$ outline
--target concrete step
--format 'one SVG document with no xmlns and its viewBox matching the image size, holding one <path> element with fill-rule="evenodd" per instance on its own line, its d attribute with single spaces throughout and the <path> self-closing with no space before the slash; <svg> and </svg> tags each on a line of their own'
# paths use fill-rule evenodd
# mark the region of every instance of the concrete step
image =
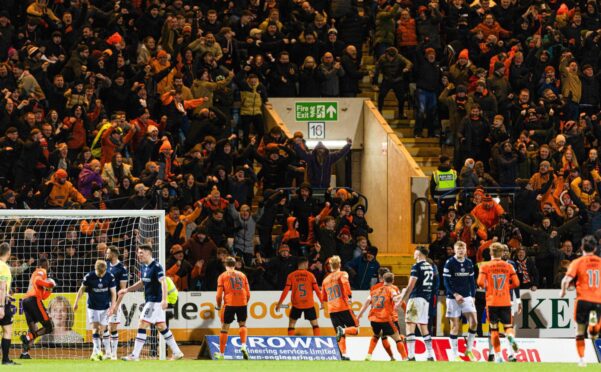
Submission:
<svg viewBox="0 0 601 372">
<path fill-rule="evenodd" d="M 403 138 L 402 140 L 403 144 L 407 147 L 419 147 L 423 146 L 428 147 L 436 147 L 439 151 L 439 139 L 437 138 Z"/>
<path fill-rule="evenodd" d="M 425 156 L 435 156 L 440 153 L 440 149 L 436 147 L 427 147 L 414 146 L 410 147 L 407 147 L 408 152 L 414 157 Z"/>
<path fill-rule="evenodd" d="M 426 176 L 430 177 L 432 174 L 437 168 L 437 166 L 421 166 L 420 164 L 420 167 Z"/>
<path fill-rule="evenodd" d="M 426 156 L 422 157 L 414 157 L 414 159 L 418 165 L 423 166 L 433 166 L 437 167 L 439 163 L 439 157 L 437 156 Z"/>
</svg>

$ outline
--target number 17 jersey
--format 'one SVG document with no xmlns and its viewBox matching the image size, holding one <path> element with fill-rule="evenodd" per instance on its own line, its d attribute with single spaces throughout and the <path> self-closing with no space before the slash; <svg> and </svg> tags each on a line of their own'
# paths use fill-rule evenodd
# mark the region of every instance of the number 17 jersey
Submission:
<svg viewBox="0 0 601 372">
<path fill-rule="evenodd" d="M 486 288 L 486 305 L 489 307 L 502 307 L 511 306 L 511 289 L 515 288 L 519 286 L 519 279 L 514 269 L 513 265 L 499 259 L 494 259 L 481 266 L 478 280 L 478 286 Z"/>
<path fill-rule="evenodd" d="M 580 300 L 595 303 L 601 303 L 601 287 L 600 283 L 601 265 L 601 258 L 595 255 L 584 256 L 577 259 L 572 262 L 569 267 L 566 275 L 574 278 L 576 286 L 577 300 Z"/>
</svg>

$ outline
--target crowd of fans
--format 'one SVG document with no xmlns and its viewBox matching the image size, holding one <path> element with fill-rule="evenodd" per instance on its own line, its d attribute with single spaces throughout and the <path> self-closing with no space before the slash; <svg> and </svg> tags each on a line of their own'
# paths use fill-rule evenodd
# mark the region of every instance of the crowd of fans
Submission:
<svg viewBox="0 0 601 372">
<path fill-rule="evenodd" d="M 452 159 L 443 158 L 430 188 L 439 205 L 440 227 L 430 252 L 439 265 L 450 255 L 449 247 L 457 238 L 465 241 L 475 262 L 487 259 L 486 245 L 498 240 L 511 247 L 524 289 L 556 287 L 568 261 L 579 255 L 579 238 L 601 228 L 599 159 L 596 147 L 601 133 L 599 64 L 601 33 L 601 17 L 595 0 L 575 2 L 456 0 L 447 3 L 436 0 L 330 0 L 108 0 L 6 0 L 0 15 L 0 180 L 3 190 L 0 206 L 8 208 L 87 208 L 166 209 L 169 257 L 167 270 L 182 289 L 211 289 L 226 253 L 236 253 L 254 288 L 279 289 L 298 254 L 311 257 L 311 269 L 321 278 L 332 253 L 341 255 L 356 288 L 366 289 L 377 271 L 376 248 L 370 246 L 365 211 L 355 194 L 344 189 L 326 190 L 324 198 L 313 198 L 312 191 L 328 188 L 331 165 L 349 152 L 350 145 L 335 153 L 320 145 L 309 152 L 300 133 L 288 139 L 278 127 L 266 132 L 262 109 L 270 97 L 356 97 L 364 77 L 369 76 L 382 110 L 385 96 L 392 89 L 398 100 L 397 118 L 405 118 L 405 104 L 413 108 L 415 137 L 436 136 L 453 148 Z M 365 44 L 374 58 L 375 70 L 370 71 L 361 63 Z M 444 195 L 458 185 L 467 190 Z"/>
<path fill-rule="evenodd" d="M 356 192 L 345 188 L 330 188 L 332 165 L 350 153 L 351 141 L 339 151 L 331 151 L 321 144 L 309 151 L 300 132 L 289 139 L 279 127 L 266 131 L 262 108 L 270 97 L 317 97 L 356 96 L 360 80 L 369 73 L 360 64 L 370 18 L 359 14 L 357 4 L 351 1 L 197 0 L 44 0 L 22 1 L 6 0 L 0 9 L 0 207 L 9 209 L 38 208 L 67 209 L 162 209 L 166 211 L 167 273 L 181 290 L 214 290 L 226 255 L 236 254 L 254 289 L 282 289 L 287 274 L 296 268 L 296 256 L 309 256 L 311 270 L 322 280 L 331 255 L 339 254 L 355 288 L 367 289 L 378 273 L 377 248 L 370 246 L 364 205 Z M 83 275 L 109 244 L 122 248 L 125 262 L 133 269 L 135 258 L 130 252 L 140 239 L 131 230 L 114 228 L 116 220 L 80 221 L 49 227 L 45 221 L 6 220 L 2 224 L 3 237 L 19 247 L 10 263 L 21 276 L 16 282 L 21 290 L 37 259 L 47 257 L 62 291 L 75 291 Z"/>
</svg>

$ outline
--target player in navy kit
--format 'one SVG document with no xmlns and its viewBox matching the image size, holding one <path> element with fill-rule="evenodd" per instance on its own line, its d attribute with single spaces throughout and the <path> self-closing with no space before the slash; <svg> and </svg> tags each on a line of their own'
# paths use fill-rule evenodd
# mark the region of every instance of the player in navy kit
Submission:
<svg viewBox="0 0 601 372">
<path fill-rule="evenodd" d="M 465 316 L 468 321 L 469 327 L 465 354 L 471 361 L 475 361 L 472 349 L 476 334 L 477 326 L 477 322 L 476 309 L 474 300 L 476 287 L 474 266 L 471 260 L 466 257 L 467 247 L 465 243 L 461 241 L 457 241 L 454 245 L 455 255 L 446 261 L 443 272 L 443 278 L 445 286 L 446 296 L 446 317 L 449 319 L 451 327 L 450 333 L 451 347 L 456 361 L 462 360 L 458 353 L 458 343 L 457 339 L 462 325 L 461 316 Z"/>
<path fill-rule="evenodd" d="M 104 331 L 108 324 L 108 318 L 112 310 L 111 304 L 115 304 L 116 298 L 116 284 L 114 276 L 107 271 L 107 265 L 105 261 L 101 260 L 97 260 L 95 264 L 95 270 L 90 272 L 84 276 L 82 284 L 77 294 L 74 305 L 74 311 L 77 310 L 79 301 L 85 291 L 88 295 L 87 306 L 87 317 L 92 326 L 93 347 L 93 351 L 90 359 L 96 361 L 105 359 L 102 350 L 102 345 L 100 336 Z M 105 343 L 105 349 L 107 356 L 111 355 L 110 343 Z"/>
<path fill-rule="evenodd" d="M 119 296 L 124 296 L 126 293 L 134 291 L 143 287 L 146 302 L 143 308 L 132 354 L 121 359 L 127 361 L 137 361 L 147 338 L 147 330 L 151 324 L 155 324 L 156 328 L 160 331 L 172 352 L 171 360 L 177 360 L 182 359 L 184 355 L 179 348 L 172 333 L 166 324 L 166 316 L 165 311 L 168 307 L 167 298 L 167 284 L 163 267 L 156 261 L 152 258 L 152 247 L 149 245 L 141 245 L 137 250 L 137 256 L 138 260 L 141 264 L 141 279 L 131 286 L 119 291 Z"/>
<path fill-rule="evenodd" d="M 106 250 L 106 254 L 105 258 L 108 266 L 108 270 L 115 278 L 118 291 L 127 287 L 129 279 L 129 274 L 127 269 L 119 259 L 119 251 L 117 247 L 113 246 L 109 246 Z M 110 343 L 110 346 L 112 353 L 109 357 L 113 360 L 117 360 L 117 354 L 119 338 L 118 329 L 122 315 L 122 311 L 120 307 L 122 296 L 119 296 L 114 306 L 115 310 L 109 318 L 109 324 L 103 336 L 103 343 L 105 344 Z"/>
<path fill-rule="evenodd" d="M 438 279 L 432 265 L 426 261 L 429 251 L 427 247 L 423 246 L 418 246 L 413 254 L 417 264 L 412 265 L 409 282 L 403 293 L 403 301 L 407 303 L 406 312 L 406 331 L 407 335 L 406 339 L 408 351 L 408 361 L 415 361 L 415 329 L 418 325 L 427 349 L 427 357 L 428 361 L 434 361 L 432 346 L 432 340 L 428 330 L 429 310 L 429 302 L 434 293 L 434 289 L 438 287 Z"/>
</svg>

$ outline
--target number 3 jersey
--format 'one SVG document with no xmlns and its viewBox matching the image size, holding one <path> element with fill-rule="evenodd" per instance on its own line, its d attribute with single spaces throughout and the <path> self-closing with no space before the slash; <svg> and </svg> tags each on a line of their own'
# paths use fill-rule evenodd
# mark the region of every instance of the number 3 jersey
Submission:
<svg viewBox="0 0 601 372">
<path fill-rule="evenodd" d="M 584 256 L 577 259 L 572 262 L 569 267 L 566 275 L 574 278 L 576 285 L 577 300 L 581 300 L 594 303 L 601 303 L 601 288 L 600 284 L 601 258 L 595 255 L 590 256 Z"/>
<path fill-rule="evenodd" d="M 434 269 L 431 264 L 426 261 L 420 261 L 413 265 L 411 269 L 410 276 L 416 278 L 417 280 L 413 289 L 410 295 L 410 298 L 423 298 L 427 301 L 431 300 L 435 286 L 437 278 L 435 278 L 435 274 Z"/>
<path fill-rule="evenodd" d="M 279 303 L 282 303 L 285 299 L 289 291 L 291 291 L 291 303 L 294 308 L 301 309 L 306 309 L 314 307 L 314 302 L 313 293 L 315 292 L 320 300 L 320 291 L 315 276 L 307 270 L 297 270 L 288 275 L 286 284 L 280 298 Z"/>
<path fill-rule="evenodd" d="M 217 304 L 221 304 L 222 299 L 224 299 L 224 306 L 246 306 L 250 298 L 250 290 L 248 281 L 246 275 L 239 271 L 236 270 L 231 272 L 226 271 L 220 275 L 218 279 L 217 298 Z"/>
<path fill-rule="evenodd" d="M 511 306 L 511 289 L 515 288 L 519 286 L 519 280 L 514 268 L 510 263 L 498 259 L 494 259 L 481 266 L 478 280 L 478 285 L 486 289 L 486 305 L 490 307 L 502 307 Z"/>
<path fill-rule="evenodd" d="M 348 279 L 348 274 L 342 271 L 338 271 L 330 274 L 325 278 L 322 284 L 322 299 L 327 300 L 328 310 L 329 313 L 342 312 L 340 311 L 351 310 L 348 302 L 351 296 L 351 288 Z"/>
</svg>

